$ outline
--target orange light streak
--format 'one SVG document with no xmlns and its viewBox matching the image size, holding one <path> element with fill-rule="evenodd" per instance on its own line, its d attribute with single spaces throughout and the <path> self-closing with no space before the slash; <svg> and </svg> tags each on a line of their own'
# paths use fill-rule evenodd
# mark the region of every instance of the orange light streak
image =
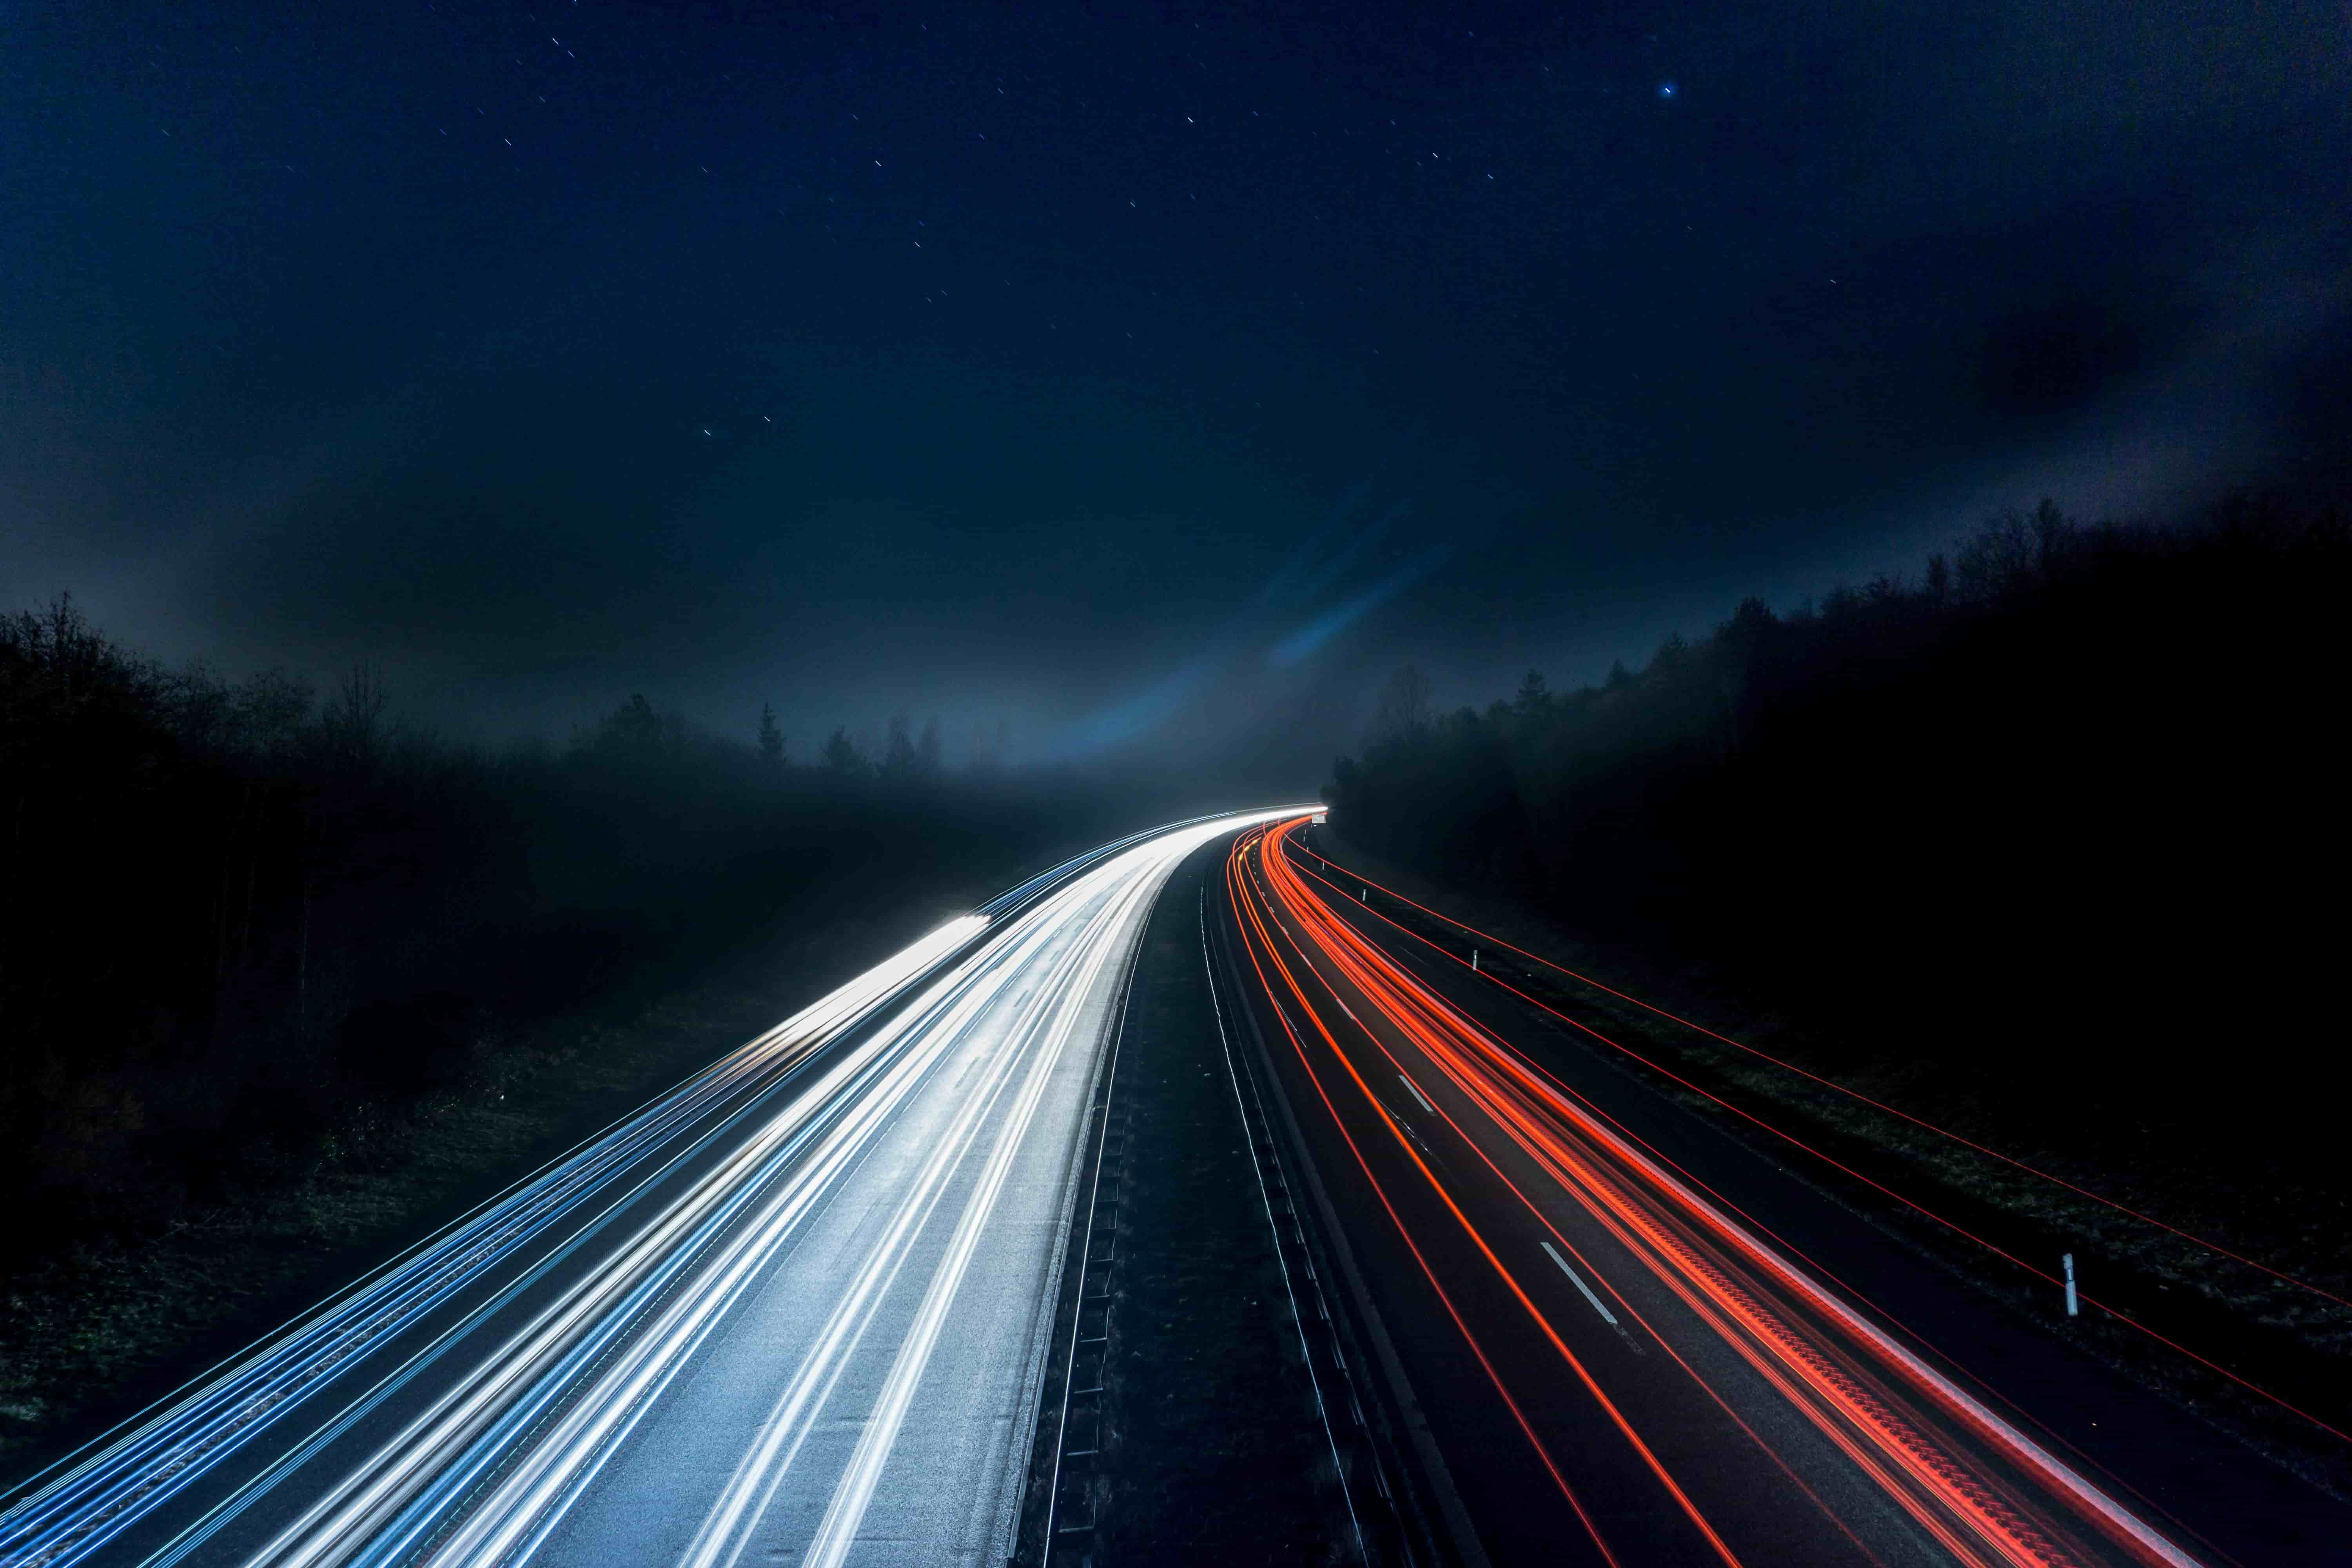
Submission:
<svg viewBox="0 0 2352 1568">
<path fill-rule="evenodd" d="M 1961 1562 L 1988 1568 L 1995 1562 L 1970 1549 L 1968 1540 L 1943 1517 L 1951 1508 L 1923 1507 L 1913 1488 L 1906 1485 L 1896 1473 L 1874 1457 L 1872 1452 L 1853 1439 L 1845 1429 L 1848 1424 L 1823 1417 L 1817 1404 L 1807 1399 L 1798 1386 L 1790 1383 L 1775 1365 L 1759 1358 L 1749 1349 L 1748 1337 L 1735 1331 L 1720 1313 L 1711 1311 L 1687 1290 L 1670 1270 L 1659 1269 L 1633 1235 L 1607 1212 L 1593 1210 L 1597 1218 L 1632 1252 L 1648 1261 L 1673 1289 L 1697 1310 L 1709 1326 L 1724 1336 L 1730 1344 L 1776 1388 L 1805 1412 L 1828 1436 L 1876 1482 L 1902 1505 L 1916 1521 Z M 1423 1036 L 1404 1025 L 1402 1019 L 1391 1012 L 1390 1021 L 1399 1024 L 1438 1065 L 1444 1076 L 1475 1098 L 1483 1098 L 1482 1089 L 1474 1071 L 1467 1076 L 1458 1056 L 1441 1040 Z M 1559 1161 L 1546 1157 L 1541 1150 L 1529 1148 L 1549 1173 L 1590 1210 L 1593 1207 L 1579 1189 L 1581 1184 L 1560 1167 Z M 2062 1556 L 2034 1555 L 2022 1558 L 2004 1553 L 1998 1561 L 2006 1563 L 2040 1565 L 2065 1563 L 2071 1561 Z M 1492 1105 L 1485 1105 L 1517 1142 L 1527 1148 L 1529 1142 L 1522 1131 L 1514 1131 L 1508 1123 L 1508 1113 Z M 1435 1185 L 1435 1178 L 1408 1146 L 1406 1152 Z M 1408 1015 L 1423 1011 L 1406 999 L 1399 999 L 1402 1004 L 1399 1011 Z M 1505 1181 L 1523 1203 L 1528 1203 L 1526 1196 L 1506 1176 Z M 1967 1500 L 1961 1500 L 1957 1511 L 1969 1512 Z M 1545 1220 L 1545 1227 L 1557 1236 L 1557 1229 Z M 1612 1294 L 1622 1301 L 1622 1295 L 1611 1287 Z M 1448 1117 L 1449 1123 L 1458 1131 L 1464 1131 Z M 1980 1516 L 1987 1515 L 1989 1510 L 1976 1510 Z M 1389 1005 L 1389 1000 L 1382 999 L 1383 1007 Z M 1489 1251 L 1489 1263 L 1496 1262 Z M 1532 1211 L 1536 1207 L 1530 1203 L 1527 1205 Z M 1447 1206 L 1454 1207 L 1449 1198 Z M 1486 1160 L 1491 1169 L 1494 1163 Z M 1542 1325 L 1549 1331 L 1549 1324 Z"/>
<path fill-rule="evenodd" d="M 1538 998 L 1511 985 L 1488 971 L 1471 971 L 1481 979 L 1510 994 L 1529 1005 L 1538 1008 L 1594 1039 L 1606 1045 L 1686 1089 L 1745 1120 L 1847 1175 L 1861 1182 L 1915 1212 L 1979 1246 L 2007 1262 L 2049 1284 L 2055 1285 L 2061 1282 L 2059 1277 L 2042 1267 L 2030 1262 L 2003 1248 L 1988 1239 L 1928 1208 L 1911 1198 L 1857 1171 L 1793 1135 L 1740 1107 L 1715 1094 L 1689 1079 L 1683 1077 L 1652 1058 L 1596 1030 L 1580 1021 L 1550 1006 Z M 2276 1405 L 2333 1436 L 2344 1441 L 2352 1442 L 2352 1433 L 2347 1433 L 2316 1415 L 2210 1359 L 2147 1326 L 2114 1306 L 2093 1296 L 2089 1292 L 2077 1290 L 2082 1300 L 2108 1313 L 2114 1321 L 2132 1328 L 2179 1353 L 2193 1361 L 2263 1399 Z M 1374 918 L 1379 919 L 1415 940 L 1430 947 L 1465 969 L 1469 967 L 1466 962 L 1449 952 L 1428 939 L 1410 931 L 1376 910 L 1368 910 Z M 1611 990 L 1610 994 L 1621 995 L 1623 999 L 1646 1007 L 1647 1004 L 1641 1003 L 1636 999 Z M 1398 895 L 1391 894 L 1417 909 L 1423 908 Z M 1285 847 L 1286 858 L 1284 862 L 1286 868 L 1295 871 L 1286 858 L 1287 850 Z M 1663 1012 L 1661 1016 L 1669 1017 L 1679 1023 L 1687 1022 Z M 1572 972 L 1561 969 L 1559 973 L 1571 974 L 1574 978 L 1584 979 Z M 1598 988 L 1608 992 L 1608 987 L 1599 985 L 1599 983 L 1587 981 Z M 1327 886 L 1336 886 L 1321 877 L 1316 877 L 1317 881 L 1325 881 Z M 1535 962 L 1547 963 L 1550 967 L 1558 969 L 1558 965 L 1549 965 L 1548 961 L 1536 958 Z M 2304 1283 L 2285 1276 L 2280 1276 L 2293 1283 Z M 1703 1033 L 1711 1033 L 1696 1025 L 1687 1026 L 1698 1029 Z M 1518 952 L 1523 950 L 1509 948 L 1511 952 Z M 1737 1045 L 1738 1042 L 1727 1040 L 1726 1043 Z M 2150 1223 L 2161 1225 L 2162 1222 L 2150 1220 Z M 1987 1153 L 1995 1153 L 1999 1158 L 1996 1152 L 1987 1150 Z M 2095 1194 L 2084 1194 L 2088 1196 L 2096 1197 Z M 1752 1052 L 1752 1047 L 1740 1047 Z M 1831 1083 L 1832 1088 L 1842 1087 Z M 1443 921 L 1446 917 L 1435 916 Z M 1535 955 L 1522 953 L 1531 958 Z M 1344 900 L 1353 904 L 1355 900 Z M 1766 1060 L 1777 1060 L 1767 1057 Z M 2193 1237 L 2188 1237 L 2192 1240 L 2198 1240 Z M 2224 1254 L 2235 1258 L 2235 1254 Z M 2317 1287 L 2306 1287 L 2316 1290 Z M 1351 931 L 1353 928 L 1343 928 Z M 1941 1131 L 1931 1127 L 1931 1131 Z M 2263 1267 L 2256 1263 L 2255 1268 Z M 1308 876 L 1316 875 L 1309 871 Z M 2327 1292 L 2318 1291 L 2324 1295 Z M 1826 1083 L 1830 1080 L 1821 1080 Z"/>
<path fill-rule="evenodd" d="M 1756 1447 L 1814 1507 L 1867 1561 L 1883 1565 L 1882 1560 L 1751 1426 L 1719 1392 L 1655 1328 L 1633 1303 L 1627 1300 L 1581 1250 L 1462 1127 L 1444 1110 L 1433 1108 L 1435 1114 L 1460 1136 L 1486 1168 L 1508 1190 L 1559 1246 L 1585 1268 L 1619 1306 Z M 1401 1074 L 1406 1066 L 1368 1030 L 1367 1038 Z M 1310 973 L 1316 973 L 1305 952 L 1286 930 L 1283 934 Z M 1756 1369 L 1778 1386 L 1783 1386 L 1777 1371 L 1758 1361 Z M 1966 1556 L 1956 1537 L 1948 1541 L 1958 1555 Z M 1346 1004 L 1332 991 L 1333 1000 L 1346 1012 Z M 1867 1464 L 1867 1457 L 1856 1449 L 1856 1461 Z M 1795 1391 L 1783 1388 L 1793 1399 Z M 1943 1529 L 1939 1524 L 1931 1524 L 1930 1529 Z"/>
<path fill-rule="evenodd" d="M 1682 1510 L 1726 1563 L 1738 1567 L 1739 1560 L 1615 1404 L 1611 1400 L 1443 1184 L 1402 1133 L 1384 1106 L 1340 1047 L 1267 939 L 1269 952 L 1293 994 L 1338 1060 L 1372 1106 L 1403 1152 L 1545 1337 Z"/>
<path fill-rule="evenodd" d="M 1431 1287 L 1536 1454 L 1604 1560 L 1614 1568 L 1620 1568 L 1619 1561 L 1575 1491 L 1526 1416 L 1391 1204 L 1386 1191 L 1340 1118 L 1286 1012 L 1276 1004 L 1275 1010 L 1298 1059 L 1357 1163 Z M 1244 928 L 1244 945 L 1271 1001 L 1276 994 Z M 1282 968 L 1261 923 L 1256 925 L 1258 938 L 1266 944 L 1266 956 Z M 1244 909 L 1229 868 L 1229 890 L 1235 894 L 1235 909 Z M 1248 911 L 1253 923 L 1257 922 L 1255 910 Z"/>
<path fill-rule="evenodd" d="M 1605 994 L 1616 997 L 1691 1030 L 2053 1184 L 2130 1217 L 2169 1233 L 2217 1255 L 2268 1274 L 2283 1282 L 2350 1307 L 2352 1300 L 2242 1255 L 2209 1239 L 1925 1120 L 1598 981 L 1431 909 L 1317 854 L 1316 859 L 1365 886 L 1381 888 L 1384 894 L 1440 921 Z"/>
<path fill-rule="evenodd" d="M 2002 1420 L 1760 1243 L 1571 1100 L 1559 1086 L 1427 990 L 1314 896 L 1286 855 L 1291 823 L 1254 842 L 1264 883 L 1249 876 L 1256 900 L 1242 898 L 1244 875 L 1229 869 L 1229 884 L 1289 989 L 1414 1164 L 1584 1384 L 1727 1560 L 1721 1542 L 1564 1344 L 1349 1061 L 1274 945 L 1255 904 L 1278 907 L 1314 939 L 1322 956 L 1451 1083 L 1864 1471 L 1962 1561 L 2045 1566 L 2081 1561 L 2051 1534 L 2009 1483 L 1985 1475 L 1898 1408 L 1906 1401 L 1879 1384 L 1885 1375 L 1973 1443 L 1993 1451 L 2096 1533 L 2140 1562 L 2181 1564 L 2191 1561 Z M 1821 1319 L 1811 1335 L 1739 1275 L 1754 1271 L 1771 1293 Z M 1349 1018 L 1362 1024 L 1286 928 L 1283 934 Z M 1563 1135 L 1568 1130 L 1622 1169 L 1607 1171 Z M 1504 1183 L 1556 1237 L 1557 1229 L 1507 1176 Z M 1501 1175 L 1460 1122 L 1444 1118 Z M 1397 1061 L 1367 1028 L 1375 1048 Z"/>
</svg>

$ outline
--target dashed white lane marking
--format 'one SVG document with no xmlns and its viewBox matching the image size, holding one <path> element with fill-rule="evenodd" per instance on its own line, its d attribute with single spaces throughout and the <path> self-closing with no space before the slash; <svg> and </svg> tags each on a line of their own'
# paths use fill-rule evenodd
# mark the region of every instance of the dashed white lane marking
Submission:
<svg viewBox="0 0 2352 1568">
<path fill-rule="evenodd" d="M 1584 1297 L 1604 1321 L 1613 1328 L 1618 1326 L 1618 1321 L 1599 1298 L 1549 1241 L 1540 1243 L 1545 1251 Z"/>
</svg>

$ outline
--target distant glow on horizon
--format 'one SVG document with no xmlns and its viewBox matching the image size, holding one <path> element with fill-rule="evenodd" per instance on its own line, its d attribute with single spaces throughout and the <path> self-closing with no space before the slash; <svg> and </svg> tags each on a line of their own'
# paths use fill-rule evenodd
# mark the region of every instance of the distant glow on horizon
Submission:
<svg viewBox="0 0 2352 1568">
<path fill-rule="evenodd" d="M 1279 668 L 1298 663 L 1377 607 L 1427 576 L 1451 552 L 1451 546 L 1441 544 L 1422 552 L 1391 574 L 1313 620 L 1276 645 L 1267 654 L 1267 662 Z"/>
</svg>

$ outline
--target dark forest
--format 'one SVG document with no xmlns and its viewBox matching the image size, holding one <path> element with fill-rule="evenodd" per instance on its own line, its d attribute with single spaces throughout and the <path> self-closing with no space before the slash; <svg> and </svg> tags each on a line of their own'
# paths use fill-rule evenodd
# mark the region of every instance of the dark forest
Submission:
<svg viewBox="0 0 2352 1568">
<path fill-rule="evenodd" d="M 1569 930 L 1695 966 L 1763 1016 L 1802 1020 L 1821 1067 L 1870 1072 L 1908 1099 L 2060 1148 L 2084 1149 L 2120 1131 L 2198 1150 L 2198 1161 L 2319 1176 L 2338 1109 L 2313 1043 L 2332 1027 L 2334 905 L 2347 868 L 2340 734 L 2341 607 L 2352 584 L 2352 545 L 2341 515 L 2239 498 L 2179 524 L 2077 522 L 2049 503 L 1991 521 L 1913 580 L 1887 576 L 1781 615 L 1752 597 L 1703 638 L 1669 637 L 1640 670 L 1616 666 L 1602 684 L 1554 693 L 1532 672 L 1511 699 L 1440 715 L 1410 667 L 1386 686 L 1370 745 L 1339 763 L 1327 794 L 1346 839 L 1458 885 L 1503 889 Z"/>
<path fill-rule="evenodd" d="M 236 680 L 160 666 L 104 635 L 65 598 L 0 622 L 0 799 L 8 834 L 1 897 L 0 1199 L 19 1215 L 22 1267 L 60 1241 L 168 1224 L 247 1188 L 287 1183 L 326 1158 L 365 1158 L 364 1130 L 423 1096 L 464 1085 L 486 1058 L 534 1021 L 582 1005 L 673 987 L 751 936 L 782 924 L 817 925 L 843 895 L 920 901 L 943 878 L 1007 876 L 1044 848 L 1089 832 L 1093 818 L 1062 782 L 979 765 L 951 775 L 940 768 L 935 733 L 896 720 L 878 761 L 836 732 L 820 766 L 793 766 L 770 715 L 742 742 L 706 732 L 636 694 L 558 748 L 527 746 L 495 754 L 400 726 L 375 672 L 358 666 L 324 699 L 280 670 Z"/>
</svg>

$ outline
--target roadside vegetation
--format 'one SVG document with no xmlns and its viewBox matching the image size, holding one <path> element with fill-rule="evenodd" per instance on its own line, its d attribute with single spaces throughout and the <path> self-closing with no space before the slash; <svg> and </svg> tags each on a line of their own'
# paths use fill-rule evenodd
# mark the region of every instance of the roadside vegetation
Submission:
<svg viewBox="0 0 2352 1568">
<path fill-rule="evenodd" d="M 634 696 L 557 747 L 485 752 L 402 725 L 373 670 L 356 668 L 325 697 L 279 671 L 238 680 L 158 665 L 104 636 L 65 600 L 0 621 L 0 1199 L 10 1216 L 0 1265 L 0 1453 L 46 1449 L 80 1420 L 163 1388 L 304 1295 L 322 1289 L 1061 850 L 1076 850 L 1116 828 L 1075 782 L 979 764 L 952 773 L 940 765 L 936 734 L 897 721 L 877 762 L 837 734 L 822 766 L 792 766 L 771 714 L 735 742 Z"/>
<path fill-rule="evenodd" d="M 1531 673 L 1513 699 L 1440 715 L 1410 669 L 1390 682 L 1370 746 L 1338 763 L 1327 797 L 1346 837 L 1389 858 L 1537 906 L 1571 928 L 1670 952 L 1822 1031 L 1823 1063 L 2074 1146 L 2162 1127 L 2180 1150 L 2251 1180 L 2281 1170 L 2335 1179 L 2332 986 L 2352 838 L 2342 740 L 2352 543 L 2342 521 L 2238 503 L 2181 527 L 2076 524 L 2048 506 L 1991 523 L 1915 582 L 1885 578 L 1783 615 L 1751 598 L 1704 639 L 1668 638 L 1644 668 L 1559 694 Z"/>
<path fill-rule="evenodd" d="M 1388 683 L 1366 748 L 1335 767 L 1327 852 L 1447 912 L 1862 1093 L 2336 1293 L 2352 1297 L 2352 1184 L 2342 1164 L 2337 907 L 2351 852 L 2340 738 L 2352 547 L 2343 519 L 2241 500 L 2175 525 L 2075 522 L 2051 506 L 1996 519 L 1912 581 L 1887 578 L 1782 613 L 1751 598 L 1704 638 L 1670 637 L 1644 667 L 1564 693 L 1530 673 L 1513 698 L 1444 715 L 1412 669 Z M 2046 1268 L 2067 1247 L 2133 1315 L 2165 1323 L 2336 1422 L 2352 1411 L 2352 1311 L 1598 993 L 1495 954 L 1526 987 L 1779 1126 L 1870 1160 L 1885 1180 L 2019 1237 Z M 2308 1463 L 2318 1452 L 2258 1401 L 2239 1414 Z M 2202 1407 L 2237 1396 L 2138 1365 Z M 2344 1486 L 2340 1454 L 2315 1468 Z"/>
</svg>

